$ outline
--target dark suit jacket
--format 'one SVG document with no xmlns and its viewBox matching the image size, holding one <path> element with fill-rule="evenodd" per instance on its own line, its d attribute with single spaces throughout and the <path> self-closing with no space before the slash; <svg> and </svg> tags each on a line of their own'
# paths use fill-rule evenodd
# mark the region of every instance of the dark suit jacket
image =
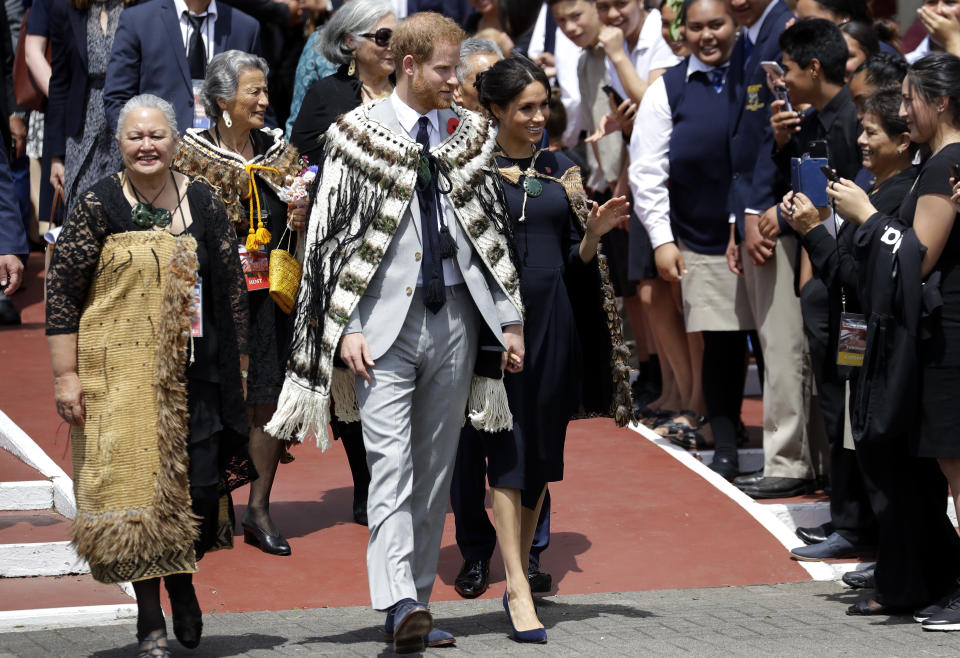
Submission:
<svg viewBox="0 0 960 658">
<path fill-rule="evenodd" d="M 321 140 L 329 127 L 339 116 L 352 110 L 362 104 L 361 83 L 357 78 L 347 75 L 347 66 L 342 66 L 337 72 L 312 84 L 305 95 L 300 111 L 292 129 L 290 141 L 311 164 L 318 164 L 322 154 L 323 146 Z"/>
<path fill-rule="evenodd" d="M 108 124 L 115 127 L 119 113 L 126 101 L 139 94 L 152 93 L 171 102 L 176 112 L 178 127 L 181 133 L 193 126 L 194 103 L 191 79 L 178 17 L 173 0 L 152 0 L 124 10 L 118 23 L 104 89 L 104 101 Z M 217 3 L 217 18 L 214 29 L 214 53 L 218 54 L 232 48 L 261 55 L 259 25 L 256 20 L 222 3 Z"/>
<path fill-rule="evenodd" d="M 25 228 L 21 216 L 11 170 L 5 151 L 0 151 L 0 254 L 25 256 L 30 252 Z"/>
<path fill-rule="evenodd" d="M 751 208 L 762 212 L 775 204 L 776 169 L 772 157 L 774 142 L 770 121 L 770 105 L 774 99 L 766 84 L 766 74 L 760 65 L 761 61 L 778 60 L 780 56 L 779 37 L 784 30 L 785 24 L 793 16 L 783 0 L 771 0 L 776 4 L 765 19 L 749 59 L 745 62 L 744 31 L 737 40 L 730 59 L 727 86 L 730 104 L 729 115 L 730 152 L 732 179 L 729 200 L 730 212 L 736 215 L 738 237 L 742 240 L 744 209 Z"/>
<path fill-rule="evenodd" d="M 66 137 L 80 137 L 83 129 L 87 91 L 91 83 L 88 73 L 87 32 L 87 11 L 76 10 L 68 0 L 51 0 L 48 10 L 50 34 L 52 71 L 49 87 L 49 97 L 44 126 L 44 157 L 65 157 Z M 103 79 L 91 81 L 95 84 L 103 84 Z M 111 132 L 115 126 L 107 125 Z"/>
</svg>

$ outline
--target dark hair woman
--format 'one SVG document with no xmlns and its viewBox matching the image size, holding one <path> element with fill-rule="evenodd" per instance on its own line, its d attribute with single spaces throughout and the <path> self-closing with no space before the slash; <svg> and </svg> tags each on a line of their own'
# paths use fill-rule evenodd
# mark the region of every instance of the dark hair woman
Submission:
<svg viewBox="0 0 960 658">
<path fill-rule="evenodd" d="M 960 539 L 942 509 L 948 483 L 956 506 L 960 492 L 960 443 L 956 442 L 955 429 L 960 420 L 960 408 L 955 404 L 960 391 L 960 225 L 956 206 L 951 203 L 953 168 L 960 160 L 960 58 L 943 52 L 926 55 L 911 66 L 903 83 L 900 114 L 909 129 L 910 139 L 929 154 L 899 208 L 898 221 L 885 218 L 861 191 L 844 179 L 827 189 L 843 217 L 863 226 L 857 232 L 894 224 L 902 228 L 901 239 L 914 238 L 923 248 L 918 274 L 925 278 L 927 292 L 939 285 L 943 305 L 932 313 L 925 326 L 930 336 L 919 343 L 919 374 L 916 388 L 919 427 L 888 448 L 877 460 L 884 475 L 896 489 L 889 493 L 884 513 L 899 515 L 901 524 L 887 541 L 905 544 L 900 551 L 913 551 L 908 569 L 886 568 L 882 560 L 877 573 L 875 598 L 851 607 L 852 614 L 875 614 L 924 605 L 915 615 L 930 630 L 953 630 L 960 627 L 960 615 L 949 603 L 958 599 L 957 578 L 960 573 Z M 904 293 L 915 299 L 928 296 L 919 286 Z"/>
<path fill-rule="evenodd" d="M 114 126 L 107 126 L 103 101 L 103 83 L 120 14 L 125 7 L 133 4 L 136 0 L 108 0 L 92 3 L 87 0 L 53 0 L 50 7 L 51 49 L 53 53 L 48 105 L 44 123 L 44 156 L 51 159 L 50 183 L 62 192 L 68 211 L 72 209 L 83 192 L 92 184 L 117 171 L 120 161 L 113 138 Z"/>
<path fill-rule="evenodd" d="M 880 50 L 880 44 L 877 33 L 872 24 L 861 21 L 849 21 L 840 26 L 845 41 L 848 49 L 848 55 L 846 65 L 846 78 L 848 82 L 857 69 L 866 59 Z"/>
<path fill-rule="evenodd" d="M 178 139 L 175 113 L 170 103 L 150 94 L 128 100 L 120 113 L 116 134 L 124 168 L 94 184 L 78 199 L 62 230 L 47 278 L 47 334 L 53 368 L 57 413 L 71 425 L 77 516 L 70 536 L 78 554 L 89 563 L 94 579 L 107 583 L 132 581 L 137 600 L 140 656 L 169 656 L 159 590 L 162 576 L 170 597 L 174 631 L 181 644 L 192 649 L 201 641 L 202 615 L 191 578 L 203 553 L 232 546 L 233 524 L 228 492 L 255 477 L 246 455 L 247 424 L 243 412 L 241 369 L 246 368 L 248 307 L 233 234 L 224 206 L 206 186 L 169 169 Z"/>
<path fill-rule="evenodd" d="M 638 113 L 647 129 L 633 136 L 630 147 L 630 181 L 639 217 L 650 236 L 659 275 L 684 298 L 682 315 L 678 309 L 675 325 L 685 331 L 692 355 L 703 333 L 703 361 L 690 360 L 699 384 L 701 371 L 704 380 L 688 401 L 707 410 L 717 452 L 710 467 L 728 478 L 738 474 L 737 437 L 742 387 L 729 379 L 744 376 L 745 329 L 753 329 L 742 280 L 730 273 L 724 253 L 730 236 L 725 212 L 729 172 L 727 162 L 725 68 L 736 39 L 736 27 L 722 0 L 687 0 L 680 11 L 686 46 L 692 54 L 650 87 Z M 664 430 L 673 442 L 688 448 L 705 447 L 702 437 L 681 417 Z"/>
<path fill-rule="evenodd" d="M 497 156 L 513 228 L 526 316 L 524 329 L 527 353 L 523 372 L 506 375 L 505 385 L 514 421 L 513 429 L 491 437 L 487 442 L 488 472 L 499 544 L 504 561 L 507 583 L 503 603 L 514 629 L 513 638 L 521 642 L 546 642 L 546 633 L 536 616 L 527 579 L 527 561 L 547 482 L 563 479 L 563 446 L 568 420 L 582 410 L 608 416 L 613 411 L 619 423 L 627 422 L 631 407 L 629 385 L 619 373 L 623 351 L 619 317 L 609 298 L 602 303 L 599 275 L 607 270 L 597 251 L 600 237 L 629 215 L 625 196 L 588 208 L 578 168 L 559 153 L 539 149 L 548 112 L 549 82 L 540 67 L 523 57 L 502 60 L 480 75 L 476 84 L 480 101 L 497 123 L 499 152 Z M 596 373 L 598 364 L 616 364 L 614 372 Z M 611 322 L 608 327 L 604 306 Z"/>
</svg>

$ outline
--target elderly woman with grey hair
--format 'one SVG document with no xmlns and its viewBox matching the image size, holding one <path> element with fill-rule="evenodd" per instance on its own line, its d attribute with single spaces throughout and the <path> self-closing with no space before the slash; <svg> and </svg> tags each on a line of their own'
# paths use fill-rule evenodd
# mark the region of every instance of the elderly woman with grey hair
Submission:
<svg viewBox="0 0 960 658">
<path fill-rule="evenodd" d="M 291 337 L 289 316 L 269 294 L 268 264 L 270 251 L 279 248 L 286 227 L 298 233 L 306 227 L 305 207 L 283 202 L 279 196 L 304 167 L 295 148 L 282 139 L 282 130 L 263 127 L 268 104 L 267 85 L 268 65 L 262 57 L 231 49 L 215 56 L 208 65 L 201 95 L 213 127 L 203 130 L 189 129 L 181 141 L 173 165 L 186 175 L 202 177 L 212 185 L 240 239 L 234 241 L 244 270 L 250 313 L 250 350 L 249 369 L 245 371 L 247 413 L 250 429 L 249 452 L 259 476 L 251 487 L 248 505 L 242 520 L 245 541 L 272 555 L 290 555 L 290 546 L 278 530 L 269 514 L 269 498 L 277 468 L 286 444 L 271 437 L 262 427 L 275 411 L 283 381 L 287 351 Z M 294 238 L 288 246 L 297 246 Z"/>
<path fill-rule="evenodd" d="M 133 582 L 138 608 L 139 656 L 169 656 L 160 595 L 161 576 L 170 597 L 175 635 L 184 647 L 197 647 L 202 632 L 202 615 L 191 577 L 204 553 L 233 545 L 229 492 L 256 477 L 246 452 L 248 427 L 242 411 L 242 370 L 247 368 L 248 305 L 233 232 L 225 208 L 207 185 L 170 169 L 178 139 L 175 112 L 168 102 L 148 94 L 128 100 L 120 113 L 116 136 L 123 165 L 120 172 L 99 180 L 80 196 L 64 225 L 47 277 L 46 330 L 53 368 L 56 411 L 71 427 L 77 515 L 70 536 L 77 553 L 88 562 L 94 579 L 106 583 Z"/>
<path fill-rule="evenodd" d="M 306 93 L 291 133 L 291 141 L 310 162 L 318 162 L 322 153 L 322 139 L 329 125 L 339 116 L 363 104 L 389 95 L 393 88 L 394 64 L 389 45 L 393 30 L 397 23 L 392 4 L 389 0 L 351 0 L 335 12 L 324 28 L 320 44 L 323 56 L 333 64 L 339 67 L 336 73 L 314 83 Z"/>
</svg>

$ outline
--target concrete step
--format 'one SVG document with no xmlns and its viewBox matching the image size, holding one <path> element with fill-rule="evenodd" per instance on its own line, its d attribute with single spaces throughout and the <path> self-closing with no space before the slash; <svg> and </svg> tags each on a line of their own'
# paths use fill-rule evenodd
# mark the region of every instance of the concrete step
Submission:
<svg viewBox="0 0 960 658">
<path fill-rule="evenodd" d="M 136 618 L 136 602 L 118 586 L 99 583 L 88 575 L 19 578 L 0 578 L 0 633 L 56 626 L 88 626 L 120 619 Z"/>
</svg>

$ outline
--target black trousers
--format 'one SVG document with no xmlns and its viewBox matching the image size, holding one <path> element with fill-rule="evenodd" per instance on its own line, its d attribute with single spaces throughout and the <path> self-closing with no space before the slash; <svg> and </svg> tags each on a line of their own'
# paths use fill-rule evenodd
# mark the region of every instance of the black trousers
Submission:
<svg viewBox="0 0 960 658">
<path fill-rule="evenodd" d="M 485 509 L 486 485 L 486 456 L 482 435 L 468 424 L 462 431 L 451 486 L 450 498 L 455 520 L 457 544 L 464 561 L 489 561 L 496 545 L 496 532 Z M 539 568 L 540 554 L 549 546 L 550 534 L 550 496 L 548 488 L 541 510 L 530 554 L 531 567 Z"/>
<path fill-rule="evenodd" d="M 908 610 L 930 604 L 957 587 L 957 579 L 960 574 L 960 539 L 946 512 L 948 488 L 946 480 L 935 459 L 913 457 L 905 438 L 895 443 L 872 443 L 868 440 L 858 441 L 856 454 L 878 524 L 878 554 L 875 599 L 886 606 Z"/>
<path fill-rule="evenodd" d="M 702 331 L 704 346 L 702 369 L 702 383 L 707 412 L 714 438 L 716 454 L 720 456 L 734 456 L 737 452 L 736 426 L 740 419 L 746 373 L 744 365 L 747 351 L 747 333 L 742 331 Z"/>
</svg>

